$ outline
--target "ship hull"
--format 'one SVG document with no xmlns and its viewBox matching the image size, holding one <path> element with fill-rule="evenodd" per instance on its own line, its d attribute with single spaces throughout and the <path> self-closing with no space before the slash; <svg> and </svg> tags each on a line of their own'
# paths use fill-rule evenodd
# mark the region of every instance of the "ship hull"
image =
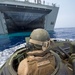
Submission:
<svg viewBox="0 0 75 75">
<path fill-rule="evenodd" d="M 53 5 L 53 6 L 39 4 L 31 3 L 27 2 L 29 3 L 24 2 L 10 1 L 2 1 L 4 2 L 0 2 L 0 17 L 1 15 L 0 20 L 0 34 L 4 34 L 16 32 L 20 32 L 31 31 L 34 29 L 39 28 L 43 28 L 49 31 L 52 30 L 54 30 L 54 28 L 58 12 L 59 9 L 60 8 Z"/>
</svg>

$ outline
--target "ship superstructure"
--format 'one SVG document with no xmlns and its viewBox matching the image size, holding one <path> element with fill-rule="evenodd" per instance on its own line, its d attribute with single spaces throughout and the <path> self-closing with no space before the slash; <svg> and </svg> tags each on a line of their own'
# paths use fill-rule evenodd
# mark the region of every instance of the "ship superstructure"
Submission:
<svg viewBox="0 0 75 75">
<path fill-rule="evenodd" d="M 34 3 L 32 3 L 27 0 L 23 1 L 11 0 L 0 0 L 0 34 L 6 34 L 15 32 L 30 31 L 31 31 L 36 28 L 43 28 L 50 31 L 51 30 L 53 30 L 55 25 L 56 20 L 59 8 L 60 7 L 56 7 L 54 3 L 52 6 L 48 5 L 45 5 L 45 1 L 44 0 L 42 5 L 41 0 L 35 0 Z"/>
</svg>

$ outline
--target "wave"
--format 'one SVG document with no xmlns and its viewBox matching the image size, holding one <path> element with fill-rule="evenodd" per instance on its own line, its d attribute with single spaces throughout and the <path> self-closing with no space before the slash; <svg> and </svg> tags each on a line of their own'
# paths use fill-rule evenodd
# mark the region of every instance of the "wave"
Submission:
<svg viewBox="0 0 75 75">
<path fill-rule="evenodd" d="M 7 49 L 4 50 L 0 52 L 0 67 L 4 64 L 7 59 L 17 50 L 23 47 L 25 47 L 25 44 L 27 43 L 23 43 L 23 44 L 18 45 L 14 47 Z"/>
</svg>

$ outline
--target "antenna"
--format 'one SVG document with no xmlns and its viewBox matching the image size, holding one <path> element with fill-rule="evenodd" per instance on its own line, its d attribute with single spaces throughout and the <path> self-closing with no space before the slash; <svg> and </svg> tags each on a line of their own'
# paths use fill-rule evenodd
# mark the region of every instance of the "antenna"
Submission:
<svg viewBox="0 0 75 75">
<path fill-rule="evenodd" d="M 45 5 L 45 0 L 43 0 L 43 4 Z"/>
<path fill-rule="evenodd" d="M 36 0 L 33 1 L 36 3 Z"/>
<path fill-rule="evenodd" d="M 41 4 L 41 0 L 37 0 L 37 4 Z"/>
</svg>

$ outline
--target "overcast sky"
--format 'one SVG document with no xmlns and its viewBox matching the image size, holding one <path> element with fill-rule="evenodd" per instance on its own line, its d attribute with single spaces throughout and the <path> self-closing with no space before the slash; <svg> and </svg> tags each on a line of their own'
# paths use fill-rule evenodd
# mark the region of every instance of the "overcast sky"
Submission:
<svg viewBox="0 0 75 75">
<path fill-rule="evenodd" d="M 55 3 L 58 7 L 59 5 L 59 10 L 56 22 L 55 27 L 55 28 L 68 27 L 75 27 L 75 0 L 45 0 L 46 4 L 50 4 Z M 33 0 L 28 0 L 31 1 L 35 1 Z M 25 0 L 21 0 L 23 1 Z M 42 1 L 43 1 L 44 0 L 42 0 Z"/>
<path fill-rule="evenodd" d="M 48 1 L 51 3 L 56 3 L 57 5 L 58 7 L 59 5 L 59 10 L 57 18 L 55 27 L 58 27 L 56 28 L 61 27 L 75 27 L 75 0 L 45 0 Z"/>
</svg>

